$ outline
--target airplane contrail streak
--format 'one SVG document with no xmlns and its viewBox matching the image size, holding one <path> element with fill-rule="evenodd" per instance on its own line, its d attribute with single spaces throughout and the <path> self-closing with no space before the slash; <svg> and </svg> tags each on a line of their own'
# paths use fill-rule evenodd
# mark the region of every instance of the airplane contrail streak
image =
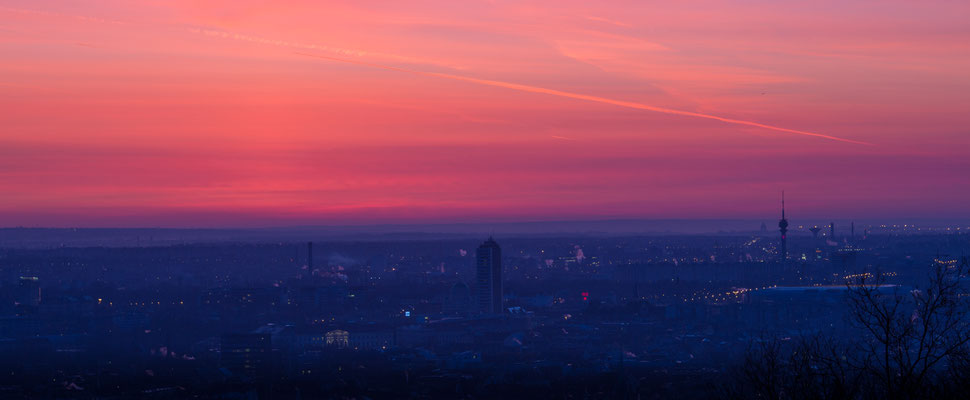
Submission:
<svg viewBox="0 0 970 400">
<path fill-rule="evenodd" d="M 817 133 L 786 128 L 749 121 L 693 112 L 660 107 L 634 102 L 613 99 L 507 82 L 475 78 L 465 76 L 433 72 L 428 72 L 354 60 L 295 51 L 294 54 L 328 60 L 420 75 L 468 82 L 483 85 L 506 88 L 520 91 L 545 94 L 588 101 L 662 113 L 715 120 L 731 124 L 748 126 L 842 142 L 870 146 L 875 145 L 867 142 L 848 139 Z M 363 53 L 340 49 L 282 41 L 271 40 L 225 32 L 195 29 L 190 29 L 190 32 L 287 47 L 304 47 L 315 48 L 320 47 L 326 51 L 336 51 L 343 52 L 353 55 L 363 55 Z M 65 14 L 59 14 L 23 9 L 0 7 L 0 11 L 5 11 L 21 13 L 70 17 L 86 21 L 115 24 L 126 24 L 125 22 Z M 95 46 L 79 43 L 75 43 L 81 46 Z"/>
<path fill-rule="evenodd" d="M 669 114 L 687 116 L 715 120 L 731 124 L 749 126 L 782 132 L 815 137 L 842 142 L 863 145 L 872 146 L 872 143 L 848 139 L 817 133 L 786 128 L 749 121 L 717 116 L 713 115 L 653 106 L 635 102 L 619 100 L 527 85 L 434 72 L 428 72 L 341 58 L 301 52 L 293 52 L 299 55 L 364 66 L 425 76 L 442 78 L 516 90 L 520 91 L 545 94 L 613 105 L 630 108 Z"/>
</svg>

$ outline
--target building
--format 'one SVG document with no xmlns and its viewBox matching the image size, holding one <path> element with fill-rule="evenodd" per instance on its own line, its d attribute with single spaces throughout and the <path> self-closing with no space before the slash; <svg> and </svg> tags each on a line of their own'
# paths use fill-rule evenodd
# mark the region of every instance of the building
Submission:
<svg viewBox="0 0 970 400">
<path fill-rule="evenodd" d="M 380 351 L 393 347 L 394 343 L 394 333 L 392 328 L 387 330 L 357 331 L 350 334 L 349 341 L 349 346 L 356 350 L 376 350 Z"/>
<path fill-rule="evenodd" d="M 780 258 L 781 262 L 785 262 L 788 258 L 787 237 L 787 232 L 789 223 L 785 216 L 784 199 L 784 192 L 782 192 L 782 199 L 781 218 L 778 225 L 780 230 Z"/>
<path fill-rule="evenodd" d="M 342 330 L 336 329 L 338 330 L 332 330 L 327 332 L 325 336 L 326 340 L 326 346 L 331 347 L 342 349 L 349 347 L 349 332 Z"/>
<path fill-rule="evenodd" d="M 266 376 L 271 369 L 271 356 L 272 352 L 271 335 L 267 334 L 224 334 L 221 338 L 221 360 L 222 366 L 234 374 L 250 377 L 259 377 Z"/>
<path fill-rule="evenodd" d="M 501 260 L 501 250 L 498 244 L 491 237 L 477 248 L 476 279 L 475 285 L 477 306 L 479 312 L 486 314 L 501 314 L 503 309 L 502 269 Z"/>
<path fill-rule="evenodd" d="M 818 239 L 818 235 L 821 230 L 822 229 L 817 226 L 817 225 L 810 228 L 808 229 L 812 232 L 813 236 L 813 240 L 817 241 Z"/>
<path fill-rule="evenodd" d="M 306 267 L 303 271 L 301 275 L 302 278 L 305 278 L 313 276 L 314 267 L 313 260 L 314 262 L 313 255 L 313 241 L 307 243 L 307 260 Z"/>
<path fill-rule="evenodd" d="M 442 312 L 446 314 L 456 314 L 460 315 L 468 313 L 472 310 L 471 292 L 467 285 L 462 282 L 457 282 L 452 287 L 448 297 L 442 307 Z"/>
<path fill-rule="evenodd" d="M 35 307 L 39 305 L 41 301 L 41 291 L 39 279 L 38 277 L 29 276 L 21 276 L 19 279 L 19 283 L 17 301 L 20 305 Z"/>
</svg>

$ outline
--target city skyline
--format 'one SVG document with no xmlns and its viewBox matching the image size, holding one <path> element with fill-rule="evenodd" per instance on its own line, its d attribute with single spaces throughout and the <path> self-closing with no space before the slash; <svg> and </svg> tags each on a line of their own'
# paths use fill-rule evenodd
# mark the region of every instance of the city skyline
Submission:
<svg viewBox="0 0 970 400">
<path fill-rule="evenodd" d="M 949 2 L 807 3 L 754 1 L 742 3 L 669 4 L 557 2 L 423 2 L 407 6 L 381 3 L 301 2 L 283 5 L 254 1 L 56 3 L 17 0 L 0 5 L 0 164 L 0 226 L 63 227 L 246 227 L 638 219 L 775 219 L 777 192 L 787 190 L 794 221 L 970 219 L 970 163 L 963 153 L 970 147 L 970 90 L 969 5 Z"/>
<path fill-rule="evenodd" d="M 970 22 L 970 1 L 762 0 L 680 2 L 547 0 L 323 0 L 1 0 L 0 5 L 0 399 L 184 398 L 203 399 L 773 399 L 964 399 L 970 390 Z"/>
</svg>

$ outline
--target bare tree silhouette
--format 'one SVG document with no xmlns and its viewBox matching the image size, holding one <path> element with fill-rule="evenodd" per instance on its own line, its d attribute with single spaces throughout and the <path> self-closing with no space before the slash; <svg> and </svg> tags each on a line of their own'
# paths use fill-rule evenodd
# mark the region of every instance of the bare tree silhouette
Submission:
<svg viewBox="0 0 970 400">
<path fill-rule="evenodd" d="M 849 317 L 857 335 L 846 337 L 817 335 L 801 338 L 789 346 L 777 341 L 763 341 L 749 350 L 733 382 L 721 388 L 721 395 L 728 398 L 793 399 L 889 399 L 966 398 L 970 384 L 970 293 L 967 276 L 970 269 L 966 263 L 936 262 L 931 268 L 925 288 L 889 285 L 881 273 L 865 274 L 848 285 L 847 305 Z"/>
<path fill-rule="evenodd" d="M 944 379 L 948 362 L 964 353 L 967 344 L 970 340 L 969 317 L 970 306 L 967 288 L 966 269 L 954 263 L 938 262 L 934 265 L 925 289 L 916 288 L 908 290 L 898 286 L 887 286 L 879 273 L 870 278 L 863 276 L 849 288 L 849 310 L 854 321 L 864 334 L 858 342 L 861 347 L 858 368 L 877 383 L 874 388 L 880 390 L 883 398 L 894 399 L 923 398 L 932 394 L 940 380 Z"/>
</svg>

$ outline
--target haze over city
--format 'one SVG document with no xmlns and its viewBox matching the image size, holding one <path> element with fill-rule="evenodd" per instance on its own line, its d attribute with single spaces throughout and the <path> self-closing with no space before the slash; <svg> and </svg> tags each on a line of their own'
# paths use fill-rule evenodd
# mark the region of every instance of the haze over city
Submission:
<svg viewBox="0 0 970 400">
<path fill-rule="evenodd" d="M 0 398 L 117 399 L 691 399 L 856 400 L 965 399 L 970 385 L 970 3 L 954 1 L 536 1 L 0 0 Z"/>
</svg>

